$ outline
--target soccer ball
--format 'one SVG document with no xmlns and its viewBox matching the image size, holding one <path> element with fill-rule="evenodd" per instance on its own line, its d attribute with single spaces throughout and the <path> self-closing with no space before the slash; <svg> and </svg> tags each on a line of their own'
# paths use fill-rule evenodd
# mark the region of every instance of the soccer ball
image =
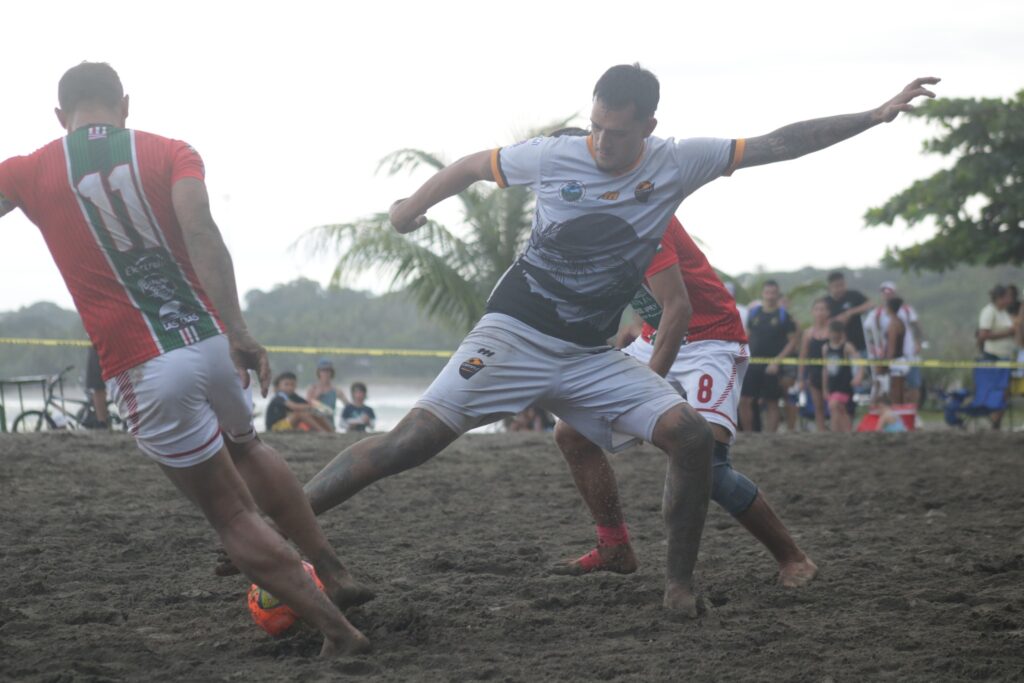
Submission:
<svg viewBox="0 0 1024 683">
<path fill-rule="evenodd" d="M 273 637 L 280 637 L 289 632 L 299 619 L 298 615 L 289 607 L 269 592 L 252 583 L 248 592 L 248 608 L 256 624 L 267 633 Z M 324 587 L 311 564 L 303 560 L 302 565 L 307 574 L 313 579 L 318 588 L 322 591 Z"/>
</svg>

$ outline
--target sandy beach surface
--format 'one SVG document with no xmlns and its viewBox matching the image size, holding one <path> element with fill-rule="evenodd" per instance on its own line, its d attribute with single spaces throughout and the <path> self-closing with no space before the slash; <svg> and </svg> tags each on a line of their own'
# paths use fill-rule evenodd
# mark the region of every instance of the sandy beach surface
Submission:
<svg viewBox="0 0 1024 683">
<path fill-rule="evenodd" d="M 326 661 L 318 659 L 319 637 L 306 631 L 275 641 L 254 626 L 245 607 L 246 580 L 212 575 L 219 543 L 204 521 L 123 434 L 66 433 L 0 436 L 0 679 L 24 681 L 311 681 L 349 679 L 393 681 L 865 681 L 1021 680 L 1024 676 L 1024 434 L 933 432 L 906 434 L 743 436 L 733 450 L 737 467 L 756 480 L 821 570 L 820 578 L 804 590 L 783 590 L 775 584 L 774 563 L 763 548 L 712 503 L 698 567 L 698 585 L 706 612 L 698 621 L 679 622 L 660 607 L 665 555 L 660 509 L 664 457 L 649 445 L 613 457 L 641 565 L 635 575 L 551 576 L 551 563 L 584 552 L 593 545 L 592 526 L 549 435 L 470 435 L 424 467 L 376 484 L 321 518 L 329 537 L 357 575 L 374 585 L 380 597 L 348 615 L 375 643 L 370 655 Z M 268 437 L 305 481 L 354 438 L 349 436 L 273 435 Z"/>
</svg>

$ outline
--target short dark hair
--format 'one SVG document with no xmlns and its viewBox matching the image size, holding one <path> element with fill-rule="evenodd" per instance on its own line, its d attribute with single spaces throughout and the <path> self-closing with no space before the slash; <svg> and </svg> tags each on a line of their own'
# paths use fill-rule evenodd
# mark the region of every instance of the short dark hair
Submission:
<svg viewBox="0 0 1024 683">
<path fill-rule="evenodd" d="M 577 136 L 577 137 L 590 135 L 590 131 L 579 127 L 564 127 L 550 133 L 548 137 Z"/>
<path fill-rule="evenodd" d="M 60 108 L 66 112 L 70 112 L 83 103 L 90 102 L 113 108 L 119 105 L 124 96 L 123 86 L 117 73 L 110 65 L 104 62 L 83 62 L 67 70 L 58 83 L 58 99 Z"/>
<path fill-rule="evenodd" d="M 834 332 L 845 333 L 845 325 L 842 321 L 834 320 L 829 323 L 829 331 Z"/>
<path fill-rule="evenodd" d="M 1001 284 L 997 284 L 989 291 L 990 298 L 993 302 L 1003 297 L 1007 292 L 1008 288 Z"/>
<path fill-rule="evenodd" d="M 649 71 L 635 63 L 631 65 L 616 65 L 607 70 L 596 83 L 592 96 L 612 109 L 622 109 L 632 104 L 636 107 L 635 118 L 640 121 L 654 116 L 660 99 L 660 86 L 657 78 Z"/>
<path fill-rule="evenodd" d="M 273 384 L 275 390 L 281 382 L 285 380 L 290 380 L 297 381 L 297 377 L 295 373 L 290 371 L 286 371 L 281 373 L 274 379 Z"/>
<path fill-rule="evenodd" d="M 845 280 L 845 275 L 840 271 L 834 271 L 829 274 L 826 281 L 830 284 L 833 282 L 840 280 Z"/>
<path fill-rule="evenodd" d="M 894 314 L 898 314 L 904 303 L 903 299 L 899 297 L 893 297 L 886 302 L 887 309 Z"/>
<path fill-rule="evenodd" d="M 764 281 L 762 285 L 762 289 L 766 287 L 774 287 L 781 290 L 779 283 L 773 279 L 769 279 Z"/>
<path fill-rule="evenodd" d="M 358 390 L 362 391 L 364 394 L 368 394 L 367 386 L 362 382 L 356 382 L 352 383 L 350 387 L 350 393 L 354 393 Z"/>
</svg>

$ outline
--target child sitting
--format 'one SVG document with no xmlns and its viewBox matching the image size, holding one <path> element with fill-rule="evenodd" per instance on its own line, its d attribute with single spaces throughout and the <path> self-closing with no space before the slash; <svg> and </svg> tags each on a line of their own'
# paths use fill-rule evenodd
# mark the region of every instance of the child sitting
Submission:
<svg viewBox="0 0 1024 683">
<path fill-rule="evenodd" d="M 883 395 L 877 399 L 875 409 L 879 416 L 876 431 L 895 433 L 906 432 L 908 431 L 901 417 L 892 410 L 892 401 L 887 395 Z"/>
<path fill-rule="evenodd" d="M 344 407 L 342 418 L 349 432 L 364 432 L 373 430 L 376 418 L 373 409 L 364 403 L 367 393 L 367 386 L 361 382 L 354 382 L 350 388 L 351 402 Z"/>
<path fill-rule="evenodd" d="M 275 394 L 267 407 L 266 416 L 266 429 L 275 432 L 290 431 L 298 429 L 319 432 L 330 432 L 334 431 L 332 422 L 316 412 L 307 401 L 295 393 L 297 382 L 296 374 L 290 372 L 282 372 L 274 381 Z"/>
</svg>

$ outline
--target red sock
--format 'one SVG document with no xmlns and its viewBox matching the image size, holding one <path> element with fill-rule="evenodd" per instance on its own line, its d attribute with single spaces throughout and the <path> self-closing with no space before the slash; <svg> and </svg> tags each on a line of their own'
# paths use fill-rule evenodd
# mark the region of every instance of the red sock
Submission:
<svg viewBox="0 0 1024 683">
<path fill-rule="evenodd" d="M 598 538 L 598 547 L 612 547 L 627 544 L 629 543 L 629 535 L 626 523 L 612 527 L 596 525 L 596 529 Z"/>
</svg>

